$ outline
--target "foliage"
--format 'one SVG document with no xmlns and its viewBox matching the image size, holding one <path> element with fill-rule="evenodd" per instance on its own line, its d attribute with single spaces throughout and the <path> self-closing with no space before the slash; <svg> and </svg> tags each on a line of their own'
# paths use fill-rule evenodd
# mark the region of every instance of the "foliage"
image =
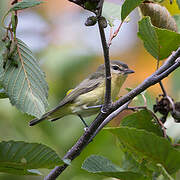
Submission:
<svg viewBox="0 0 180 180">
<path fill-rule="evenodd" d="M 170 55 L 172 51 L 177 49 L 179 47 L 180 41 L 180 35 L 177 33 L 169 30 L 163 29 L 158 28 L 151 25 L 149 17 L 145 17 L 140 21 L 139 22 L 139 30 L 138 35 L 143 41 L 144 42 L 144 46 L 149 53 L 158 60 L 162 60 L 166 58 Z M 171 44 L 171 46 L 168 45 Z M 165 37 L 167 38 L 164 38 Z"/>
<path fill-rule="evenodd" d="M 19 141 L 4 141 L 0 143 L 0 172 L 5 172 L 13 174 L 22 175 L 39 175 L 39 172 L 34 170 L 36 169 L 43 168 L 52 168 L 56 165 L 59 165 L 63 163 L 62 161 L 54 151 L 48 147 L 47 146 L 35 143 L 27 143 Z"/>
<path fill-rule="evenodd" d="M 102 14 L 106 19 L 106 21 L 107 19 L 110 26 L 111 26 L 115 25 L 113 24 L 114 20 L 118 19 L 116 20 L 121 20 L 121 6 L 119 6 L 115 4 L 107 2 L 104 2 L 102 13 Z"/>
<path fill-rule="evenodd" d="M 111 161 L 106 158 L 102 156 L 99 156 L 93 155 L 89 157 L 88 157 L 83 164 L 82 168 L 88 171 L 88 172 L 95 173 L 101 175 L 112 177 L 119 178 L 123 180 L 130 180 L 128 179 L 135 180 L 146 180 L 147 178 L 141 174 L 137 172 L 129 171 L 119 167 L 111 162 Z"/>
<path fill-rule="evenodd" d="M 31 115 L 33 115 L 37 117 L 41 117 L 45 112 L 45 109 L 47 106 L 48 87 L 45 81 L 43 72 L 41 70 L 37 61 L 33 56 L 31 51 L 29 49 L 25 43 L 20 40 L 17 40 L 17 46 L 15 51 L 13 55 L 13 61 L 17 62 L 17 67 L 11 62 L 12 60 L 7 59 L 7 60 L 1 58 L 0 67 L 0 80 L 2 85 L 10 100 L 12 105 L 15 105 L 18 109 Z M 7 61 L 5 68 L 3 67 L 4 65 L 4 61 Z"/>
<path fill-rule="evenodd" d="M 128 16 L 131 11 L 132 13 L 132 9 L 133 10 L 145 0 L 133 0 L 135 1 L 130 0 L 126 0 L 123 4 L 122 7 L 121 18 L 123 22 L 127 16 Z"/>
<path fill-rule="evenodd" d="M 116 128 L 106 128 L 106 131 L 109 131 L 115 135 L 118 139 L 121 145 L 120 144 L 119 148 L 124 151 L 126 158 L 126 164 L 127 162 L 127 158 L 130 160 L 129 155 L 132 156 L 131 159 L 133 158 L 134 160 L 124 167 L 117 167 L 107 162 L 102 162 L 104 158 L 97 157 L 91 156 L 86 159 L 82 167 L 88 171 L 99 174 L 107 176 L 116 177 L 123 179 L 130 179 L 134 177 L 131 177 L 133 173 L 141 173 L 136 175 L 134 178 L 135 179 L 139 176 L 138 178 L 147 179 L 152 179 L 153 173 L 161 174 L 165 177 L 164 172 L 169 177 L 179 170 L 180 158 L 180 151 L 172 146 L 170 142 L 166 139 L 162 137 L 162 132 L 160 128 L 156 125 L 151 114 L 147 111 L 143 110 L 124 118 L 122 122 L 120 127 Z M 126 170 L 128 166 L 132 166 L 130 169 Z M 132 168 L 133 164 L 136 169 Z M 113 171 L 118 172 L 112 174 Z M 123 177 L 123 173 L 127 174 Z M 127 156 L 127 152 L 129 153 L 128 158 Z M 112 165 L 115 168 L 112 169 Z"/>
<path fill-rule="evenodd" d="M 39 5 L 44 2 L 42 1 L 38 1 L 34 0 L 28 1 L 29 0 L 24 0 L 21 2 L 16 3 L 11 7 L 13 8 L 10 8 L 9 12 L 14 11 L 21 10 L 32 7 Z"/>
<path fill-rule="evenodd" d="M 169 138 L 164 138 L 164 132 L 158 121 L 159 115 L 152 113 L 154 98 L 145 92 L 137 96 L 133 102 L 136 108 L 132 108 L 135 112 L 123 118 L 119 127 L 115 127 L 107 128 L 100 133 L 79 158 L 79 160 L 71 163 L 72 166 L 68 174 L 64 175 L 65 179 L 71 178 L 73 173 L 73 180 L 80 179 L 89 179 L 102 180 L 102 176 L 118 178 L 125 180 L 148 180 L 161 178 L 171 180 L 175 179 L 175 175 L 180 168 L 180 153 L 178 148 L 173 146 L 173 141 Z M 83 132 L 79 122 L 68 118 L 63 122 L 58 122 L 60 126 L 48 123 L 40 125 L 34 128 L 27 127 L 27 122 L 22 120 L 22 116 L 16 112 L 13 118 L 18 119 L 18 122 L 12 121 L 5 121 L 12 113 L 2 113 L 0 136 L 3 136 L 9 123 L 11 127 L 7 136 L 2 138 L 6 141 L 0 141 L 0 172 L 18 175 L 43 175 L 48 173 L 41 173 L 36 169 L 51 169 L 58 165 L 65 163 L 69 163 L 66 158 L 63 162 L 55 151 L 50 148 L 55 146 L 59 154 L 64 154 L 72 145 Z M 16 30 L 18 26 L 18 20 L 16 13 L 21 10 L 39 5 L 43 1 L 29 0 L 24 0 L 11 6 L 3 18 L 3 25 L 5 29 L 3 40 L 0 44 L 0 99 L 8 104 L 7 99 L 19 110 L 25 113 L 39 118 L 44 114 L 47 107 L 48 86 L 45 80 L 45 75 L 42 70 L 39 63 L 28 46 L 21 40 L 17 37 Z M 52 91 L 57 92 L 56 95 L 50 95 L 50 99 L 55 101 L 64 95 L 66 90 L 72 86 L 72 78 L 75 85 L 79 78 L 79 70 L 87 69 L 87 63 L 90 64 L 96 59 L 93 53 L 78 54 L 79 49 L 77 47 L 63 47 L 62 50 L 58 48 L 44 50 L 44 57 L 53 63 L 47 65 L 50 73 L 49 82 Z M 138 36 L 143 42 L 145 48 L 152 56 L 158 60 L 163 60 L 179 47 L 180 43 L 180 35 L 176 32 L 152 25 L 150 17 L 142 17 L 138 24 L 139 29 Z M 145 0 L 125 0 L 122 6 L 113 3 L 105 2 L 102 10 L 102 14 L 106 19 L 111 27 L 113 28 L 115 20 L 120 20 L 124 22 L 132 11 L 143 3 Z M 85 9 L 96 11 L 97 2 L 91 4 L 89 0 L 85 5 Z M 9 141 L 9 137 L 13 138 L 16 131 L 18 132 L 18 138 L 22 138 L 24 141 Z M 8 15 L 11 16 L 9 25 L 5 27 L 5 20 Z M 179 33 L 179 15 L 175 15 L 174 18 L 177 24 Z M 43 144 L 35 143 L 25 143 L 27 139 L 33 141 L 39 141 Z M 163 3 L 162 0 L 154 0 L 153 2 Z M 141 105 L 143 110 L 137 110 Z M 63 59 L 63 63 L 58 59 Z M 62 84 L 62 79 L 66 82 Z M 26 115 L 24 119 L 29 119 Z M 82 169 L 78 168 L 82 165 Z M 119 28 L 116 32 L 118 34 Z"/>
</svg>

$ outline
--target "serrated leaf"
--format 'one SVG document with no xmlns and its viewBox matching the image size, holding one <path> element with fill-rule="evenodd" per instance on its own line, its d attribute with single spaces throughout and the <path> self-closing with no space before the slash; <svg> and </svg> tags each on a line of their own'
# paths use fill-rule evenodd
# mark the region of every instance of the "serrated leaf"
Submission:
<svg viewBox="0 0 180 180">
<path fill-rule="evenodd" d="M 28 143 L 21 141 L 3 141 L 1 142 L 0 143 L 0 172 L 11 173 L 9 174 L 26 175 L 39 175 L 39 173 L 34 169 L 46 168 L 50 169 L 56 166 L 56 165 L 60 165 L 64 163 L 63 162 L 56 153 L 55 151 L 45 145 L 40 144 L 36 143 Z"/>
<path fill-rule="evenodd" d="M 180 169 L 180 151 L 174 148 L 167 139 L 158 136 L 153 133 L 148 132 L 144 130 L 127 127 L 120 127 L 118 128 L 109 128 L 105 130 L 108 130 L 117 136 L 120 142 L 122 142 L 129 150 L 132 154 L 134 153 L 138 156 L 150 162 L 155 166 L 158 164 L 162 164 L 162 165 L 170 175 L 176 172 Z"/>
<path fill-rule="evenodd" d="M 118 4 L 110 3 L 105 1 L 103 5 L 102 14 L 106 19 L 108 22 L 110 26 L 114 26 L 114 20 L 121 20 L 121 6 Z"/>
<path fill-rule="evenodd" d="M 155 133 L 155 134 L 159 136 L 163 136 L 163 133 L 160 127 L 158 126 L 160 125 L 155 124 L 155 120 L 153 118 L 152 114 L 147 110 L 141 110 L 141 111 L 134 113 L 125 117 L 121 122 L 121 126 L 125 126 L 132 127 L 139 129 L 143 129 L 149 132 Z"/>
<path fill-rule="evenodd" d="M 135 172 L 134 172 L 130 170 L 129 171 L 125 170 L 114 164 L 109 160 L 106 158 L 102 156 L 95 155 L 91 155 L 91 156 L 87 158 L 84 162 L 82 166 L 83 169 L 89 172 L 95 173 L 97 174 L 106 176 L 111 177 L 119 178 L 122 180 L 148 180 L 142 174 Z"/>
<path fill-rule="evenodd" d="M 20 10 L 32 7 L 36 6 L 42 3 L 43 3 L 43 1 L 31 0 L 24 0 L 20 2 L 14 4 L 12 8 L 10 8 L 9 12 L 14 11 Z"/>
<path fill-rule="evenodd" d="M 38 63 L 34 57 L 32 53 L 25 43 L 24 43 L 20 40 L 18 40 L 17 49 L 14 54 L 13 59 L 17 64 L 19 66 L 17 67 L 13 64 L 11 60 L 8 60 L 8 61 L 4 70 L 3 66 L 3 62 L 1 59 L 0 64 L 0 80 L 4 89 L 10 100 L 11 104 L 16 106 L 21 111 L 37 117 L 39 118 L 45 113 L 45 109 L 48 105 L 47 101 L 48 91 L 48 87 L 44 77 L 44 73 L 42 72 Z"/>
<path fill-rule="evenodd" d="M 177 33 L 169 30 L 163 29 L 158 28 L 153 26 L 150 21 L 150 17 L 145 17 L 140 21 L 139 22 L 139 30 L 138 35 L 142 40 L 146 49 L 152 56 L 158 60 L 162 60 L 166 58 L 175 50 L 179 47 L 180 43 L 180 34 Z M 168 45 L 172 44 L 171 45 L 171 46 Z"/>
<path fill-rule="evenodd" d="M 130 13 L 131 12 L 145 0 L 125 0 L 125 1 L 122 6 L 121 17 L 121 18 L 123 22 Z"/>
</svg>

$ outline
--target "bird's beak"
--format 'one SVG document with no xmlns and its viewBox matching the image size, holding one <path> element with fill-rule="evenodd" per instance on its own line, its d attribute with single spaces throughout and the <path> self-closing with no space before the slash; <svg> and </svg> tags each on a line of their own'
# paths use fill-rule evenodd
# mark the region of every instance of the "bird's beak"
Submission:
<svg viewBox="0 0 180 180">
<path fill-rule="evenodd" d="M 130 69 L 126 69 L 125 71 L 124 69 L 124 74 L 129 74 L 134 73 L 134 71 Z"/>
</svg>

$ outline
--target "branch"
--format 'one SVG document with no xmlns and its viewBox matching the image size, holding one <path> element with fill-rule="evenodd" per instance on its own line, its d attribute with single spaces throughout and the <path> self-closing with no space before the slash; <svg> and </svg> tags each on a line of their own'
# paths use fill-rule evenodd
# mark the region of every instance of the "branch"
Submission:
<svg viewBox="0 0 180 180">
<path fill-rule="evenodd" d="M 103 49 L 105 69 L 106 84 L 106 88 L 104 101 L 104 105 L 102 109 L 102 112 L 104 112 L 108 111 L 108 109 L 111 105 L 111 79 L 110 64 L 109 51 L 109 47 L 106 41 L 106 39 L 104 29 L 103 22 L 101 21 L 106 21 L 105 19 L 101 17 L 102 9 L 104 0 L 102 0 L 100 1 L 101 7 L 98 14 L 99 18 L 98 16 L 98 24 L 101 40 L 102 45 Z"/>
<path fill-rule="evenodd" d="M 100 112 L 96 118 L 91 124 L 90 126 L 79 139 L 76 143 L 66 154 L 63 159 L 68 159 L 72 160 L 79 156 L 81 152 L 90 142 L 93 139 L 94 135 L 105 119 L 115 111 L 123 105 L 151 86 L 157 83 L 166 77 L 172 72 L 180 66 L 180 55 L 180 47 L 177 51 L 172 53 L 172 54 L 158 70 L 146 79 L 138 86 L 127 94 L 111 105 L 109 110 L 105 113 Z M 54 180 L 69 166 L 66 164 L 63 165 L 58 167 L 55 167 L 51 172 L 44 180 Z"/>
<path fill-rule="evenodd" d="M 109 115 L 101 124 L 97 129 L 89 141 L 90 143 L 94 137 L 99 133 L 101 129 L 107 125 L 111 120 L 119 114 L 126 109 L 128 109 L 128 105 L 129 105 L 131 101 L 129 101 L 123 105 Z"/>
</svg>

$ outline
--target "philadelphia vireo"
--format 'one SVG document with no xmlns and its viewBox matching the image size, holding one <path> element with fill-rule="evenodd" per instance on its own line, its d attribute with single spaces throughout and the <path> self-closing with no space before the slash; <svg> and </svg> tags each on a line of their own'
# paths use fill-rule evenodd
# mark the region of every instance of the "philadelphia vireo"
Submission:
<svg viewBox="0 0 180 180">
<path fill-rule="evenodd" d="M 47 120 L 54 121 L 59 119 L 67 115 L 73 114 L 78 115 L 85 125 L 86 126 L 87 126 L 83 118 L 94 114 L 98 113 L 104 102 L 105 88 L 105 65 L 103 64 L 98 67 L 96 71 L 90 75 L 85 79 L 77 86 L 68 93 L 67 94 L 61 102 L 54 108 L 48 112 L 43 115 L 40 119 L 36 119 L 38 118 L 32 120 L 29 125 L 32 126 L 42 121 L 43 120 Z M 115 100 L 117 97 L 121 87 L 126 79 L 128 74 L 133 73 L 135 72 L 127 67 L 129 66 L 119 61 L 115 60 L 114 61 L 110 61 L 110 67 L 112 79 L 111 82 L 111 90 L 112 100 Z"/>
</svg>

